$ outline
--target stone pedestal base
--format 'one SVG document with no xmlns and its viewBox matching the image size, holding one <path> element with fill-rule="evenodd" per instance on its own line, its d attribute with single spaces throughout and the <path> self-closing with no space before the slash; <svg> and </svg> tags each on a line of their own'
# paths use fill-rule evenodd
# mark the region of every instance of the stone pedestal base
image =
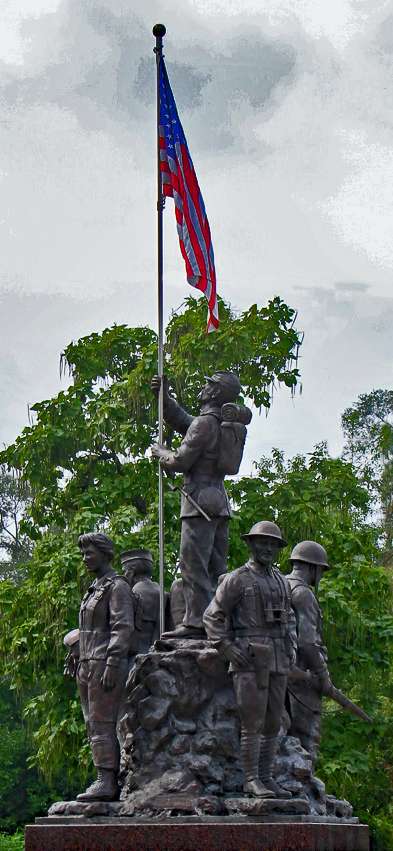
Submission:
<svg viewBox="0 0 393 851">
<path fill-rule="evenodd" d="M 230 818 L 176 819 L 157 822 L 152 821 L 146 822 L 118 818 L 94 820 L 90 819 L 88 824 L 82 816 L 79 824 L 75 818 L 59 819 L 60 823 L 54 818 L 40 819 L 38 824 L 27 826 L 25 834 L 25 851 L 202 851 L 276 851 L 369 851 L 369 835 L 367 826 L 362 825 L 303 821 L 311 816 L 298 816 L 302 821 L 265 822 L 248 818 L 234 820 Z"/>
</svg>

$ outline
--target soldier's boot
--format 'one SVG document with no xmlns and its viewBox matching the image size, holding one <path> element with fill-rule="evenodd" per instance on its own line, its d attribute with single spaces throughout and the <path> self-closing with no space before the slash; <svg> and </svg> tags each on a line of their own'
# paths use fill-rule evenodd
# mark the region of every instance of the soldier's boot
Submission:
<svg viewBox="0 0 393 851">
<path fill-rule="evenodd" d="M 84 793 L 77 795 L 77 800 L 82 801 L 91 801 L 95 800 L 104 801 L 114 801 L 118 799 L 120 790 L 117 781 L 117 773 L 112 769 L 98 768 L 97 773 L 97 779 L 88 787 Z"/>
<path fill-rule="evenodd" d="M 97 779 L 87 788 L 85 792 L 78 795 L 76 800 L 83 801 L 90 801 L 94 800 L 109 801 L 117 800 L 119 796 L 119 788 L 117 780 L 119 765 L 120 753 L 119 746 L 114 725 L 108 725 L 108 729 L 106 733 L 97 734 L 90 736 L 90 742 L 94 764 L 97 770 Z"/>
<path fill-rule="evenodd" d="M 260 736 L 260 743 L 259 768 L 259 776 L 266 788 L 270 790 L 275 798 L 286 799 L 290 799 L 292 796 L 290 792 L 286 790 L 276 782 L 272 776 L 273 766 L 277 751 L 278 743 L 278 736 Z"/>
<path fill-rule="evenodd" d="M 161 640 L 174 639 L 187 639 L 206 640 L 207 638 L 206 632 L 203 627 L 200 628 L 186 625 L 182 623 L 173 630 L 164 632 L 161 636 Z"/>
<path fill-rule="evenodd" d="M 260 743 L 260 735 L 242 731 L 240 744 L 242 765 L 244 774 L 244 793 L 248 796 L 254 797 L 273 798 L 274 796 L 273 792 L 266 787 L 261 781 L 258 776 L 259 749 Z"/>
</svg>

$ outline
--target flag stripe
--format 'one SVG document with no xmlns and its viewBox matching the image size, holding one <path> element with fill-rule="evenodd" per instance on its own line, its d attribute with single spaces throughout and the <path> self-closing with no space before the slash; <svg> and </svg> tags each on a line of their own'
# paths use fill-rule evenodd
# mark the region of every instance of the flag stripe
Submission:
<svg viewBox="0 0 393 851">
<path fill-rule="evenodd" d="M 165 197 L 173 197 L 180 248 L 185 262 L 187 279 L 190 284 L 203 292 L 208 302 L 208 331 L 216 329 L 219 325 L 214 255 L 209 225 L 204 204 L 182 126 L 179 117 L 164 62 L 160 61 L 160 166 L 162 177 L 162 190 Z"/>
</svg>

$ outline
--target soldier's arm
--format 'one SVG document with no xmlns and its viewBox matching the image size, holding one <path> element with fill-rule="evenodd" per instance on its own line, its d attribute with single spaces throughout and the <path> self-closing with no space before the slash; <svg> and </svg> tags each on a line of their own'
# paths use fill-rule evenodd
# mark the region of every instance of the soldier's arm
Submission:
<svg viewBox="0 0 393 851">
<path fill-rule="evenodd" d="M 132 597 L 130 588 L 126 580 L 120 578 L 114 581 L 110 590 L 109 603 L 109 620 L 110 638 L 107 650 L 106 664 L 110 666 L 118 666 L 121 660 L 128 656 L 131 635 L 134 629 L 134 610 Z"/>
<path fill-rule="evenodd" d="M 215 595 L 204 613 L 203 620 L 207 635 L 210 641 L 213 641 L 218 650 L 222 650 L 227 645 L 232 643 L 229 629 L 230 619 L 233 609 L 239 601 L 241 596 L 241 589 L 234 575 L 228 574 L 220 583 L 217 588 Z"/>
<path fill-rule="evenodd" d="M 164 395 L 164 418 L 167 424 L 171 426 L 176 431 L 183 435 L 185 435 L 194 418 L 179 405 L 174 398 L 168 395 Z"/>
<path fill-rule="evenodd" d="M 292 604 L 295 611 L 297 626 L 297 635 L 299 655 L 310 670 L 318 674 L 322 674 L 327 671 L 327 666 L 325 658 L 325 654 L 321 642 L 321 637 L 319 629 L 320 621 L 319 607 L 315 597 L 311 589 L 300 587 L 293 591 L 292 596 Z"/>
<path fill-rule="evenodd" d="M 288 624 L 289 628 L 288 632 L 289 634 L 289 639 L 291 646 L 291 661 L 293 665 L 296 660 L 297 649 L 298 647 L 297 626 L 296 617 L 294 609 L 291 606 L 289 613 Z"/>
<path fill-rule="evenodd" d="M 169 472 L 187 472 L 193 465 L 201 453 L 209 444 L 214 437 L 212 428 L 212 424 L 208 417 L 201 416 L 193 419 L 179 448 L 174 451 L 164 450 L 160 452 L 161 463 L 165 470 Z"/>
</svg>

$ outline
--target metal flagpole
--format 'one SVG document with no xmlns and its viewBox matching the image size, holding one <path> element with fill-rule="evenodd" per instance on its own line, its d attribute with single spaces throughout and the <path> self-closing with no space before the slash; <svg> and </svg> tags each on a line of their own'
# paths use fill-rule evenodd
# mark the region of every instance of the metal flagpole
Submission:
<svg viewBox="0 0 393 851">
<path fill-rule="evenodd" d="M 163 218 L 164 198 L 162 190 L 162 181 L 160 165 L 160 137 L 159 133 L 160 117 L 160 88 L 159 84 L 160 74 L 160 65 L 162 58 L 162 40 L 166 32 L 165 26 L 157 23 L 153 28 L 153 34 L 156 40 L 154 51 L 156 58 L 157 84 L 157 245 L 158 251 L 157 256 L 158 264 L 157 268 L 158 298 L 158 374 L 161 380 L 158 402 L 158 414 L 159 428 L 158 439 L 160 446 L 163 441 L 163 302 Z M 159 574 L 160 596 L 160 635 L 165 631 L 165 602 L 164 579 L 164 505 L 163 482 L 163 471 L 159 463 Z"/>
</svg>

